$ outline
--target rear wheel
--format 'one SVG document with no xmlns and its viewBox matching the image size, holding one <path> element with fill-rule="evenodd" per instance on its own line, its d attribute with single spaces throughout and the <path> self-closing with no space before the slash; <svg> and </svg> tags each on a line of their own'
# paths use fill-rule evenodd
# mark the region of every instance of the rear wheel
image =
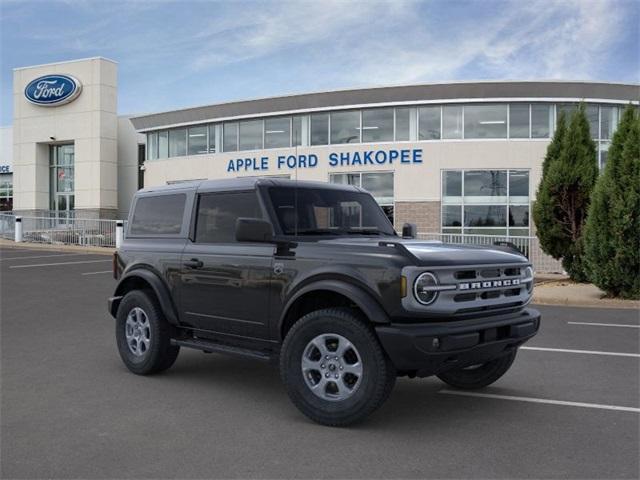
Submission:
<svg viewBox="0 0 640 480">
<path fill-rule="evenodd" d="M 129 370 L 136 374 L 145 375 L 156 373 L 167 369 L 172 366 L 178 355 L 180 347 L 170 345 L 172 327 L 166 320 L 155 298 L 152 293 L 140 290 L 135 290 L 126 294 L 119 305 L 116 321 L 116 341 L 121 358 Z"/>
<path fill-rule="evenodd" d="M 290 398 L 300 411 L 318 423 L 331 426 L 345 426 L 363 419 L 379 407 L 388 397 L 395 383 L 396 372 L 380 345 L 372 329 L 351 310 L 343 308 L 334 308 L 315 311 L 305 316 L 296 323 L 288 333 L 282 347 L 280 362 L 281 375 Z"/>
<path fill-rule="evenodd" d="M 485 363 L 448 371 L 436 375 L 444 382 L 454 387 L 462 389 L 480 389 L 493 383 L 503 376 L 509 370 L 515 359 L 517 351 L 516 349 L 505 355 Z"/>
</svg>

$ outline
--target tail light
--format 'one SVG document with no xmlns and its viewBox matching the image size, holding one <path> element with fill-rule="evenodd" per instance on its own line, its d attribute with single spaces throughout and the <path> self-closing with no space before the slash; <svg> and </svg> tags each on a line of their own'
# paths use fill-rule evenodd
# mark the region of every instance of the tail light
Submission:
<svg viewBox="0 0 640 480">
<path fill-rule="evenodd" d="M 112 259 L 112 264 L 113 278 L 117 280 L 119 277 L 119 265 L 118 256 L 117 252 L 114 252 Z"/>
</svg>

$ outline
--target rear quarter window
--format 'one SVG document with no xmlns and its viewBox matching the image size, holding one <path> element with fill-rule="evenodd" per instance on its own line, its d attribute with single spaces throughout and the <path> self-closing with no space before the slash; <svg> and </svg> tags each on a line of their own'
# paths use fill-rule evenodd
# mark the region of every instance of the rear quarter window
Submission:
<svg viewBox="0 0 640 480">
<path fill-rule="evenodd" d="M 139 198 L 136 202 L 133 216 L 130 228 L 130 233 L 134 235 L 178 235 L 181 231 L 186 201 L 186 194 L 172 194 L 170 195 L 144 196 Z"/>
</svg>

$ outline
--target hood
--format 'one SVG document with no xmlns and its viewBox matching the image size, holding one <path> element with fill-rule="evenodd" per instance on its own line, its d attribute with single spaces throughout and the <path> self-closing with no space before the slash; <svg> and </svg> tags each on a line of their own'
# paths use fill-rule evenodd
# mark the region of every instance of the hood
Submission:
<svg viewBox="0 0 640 480">
<path fill-rule="evenodd" d="M 512 250 L 508 247 L 488 245 L 450 244 L 433 241 L 406 239 L 390 237 L 366 237 L 360 238 L 343 237 L 334 239 L 321 240 L 319 243 L 357 247 L 368 247 L 391 248 L 393 243 L 405 248 L 417 260 L 419 265 L 438 266 L 502 264 L 529 262 L 525 256 Z M 382 242 L 389 242 L 387 246 L 379 244 Z"/>
</svg>

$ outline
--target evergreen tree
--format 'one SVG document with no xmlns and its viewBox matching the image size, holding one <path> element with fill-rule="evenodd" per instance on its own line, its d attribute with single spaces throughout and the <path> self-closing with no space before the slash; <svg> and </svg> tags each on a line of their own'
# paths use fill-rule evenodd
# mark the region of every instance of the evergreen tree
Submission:
<svg viewBox="0 0 640 480">
<path fill-rule="evenodd" d="M 591 138 L 588 122 L 583 104 L 572 116 L 568 127 L 563 135 L 557 158 L 548 163 L 538 193 L 534 213 L 538 236 L 543 250 L 555 258 L 562 259 L 563 266 L 573 280 L 582 282 L 587 280 L 583 262 L 583 242 L 582 235 L 591 193 L 598 174 L 595 144 Z"/>
<path fill-rule="evenodd" d="M 598 180 L 594 191 L 585 230 L 585 258 L 588 276 L 593 283 L 610 295 L 626 298 L 640 298 L 640 119 L 635 108 L 629 106 L 625 110 L 612 141 L 604 172 Z"/>
<path fill-rule="evenodd" d="M 541 246 L 544 251 L 556 259 L 562 257 L 564 251 L 561 247 L 564 239 L 563 233 L 560 225 L 555 222 L 554 204 L 550 188 L 548 184 L 549 179 L 548 174 L 549 167 L 559 159 L 566 133 L 566 117 L 563 110 L 558 117 L 555 131 L 552 139 L 547 149 L 542 166 L 542 177 L 538 189 L 535 202 L 532 209 L 532 215 L 537 231 L 536 233 L 540 241 Z"/>
</svg>

